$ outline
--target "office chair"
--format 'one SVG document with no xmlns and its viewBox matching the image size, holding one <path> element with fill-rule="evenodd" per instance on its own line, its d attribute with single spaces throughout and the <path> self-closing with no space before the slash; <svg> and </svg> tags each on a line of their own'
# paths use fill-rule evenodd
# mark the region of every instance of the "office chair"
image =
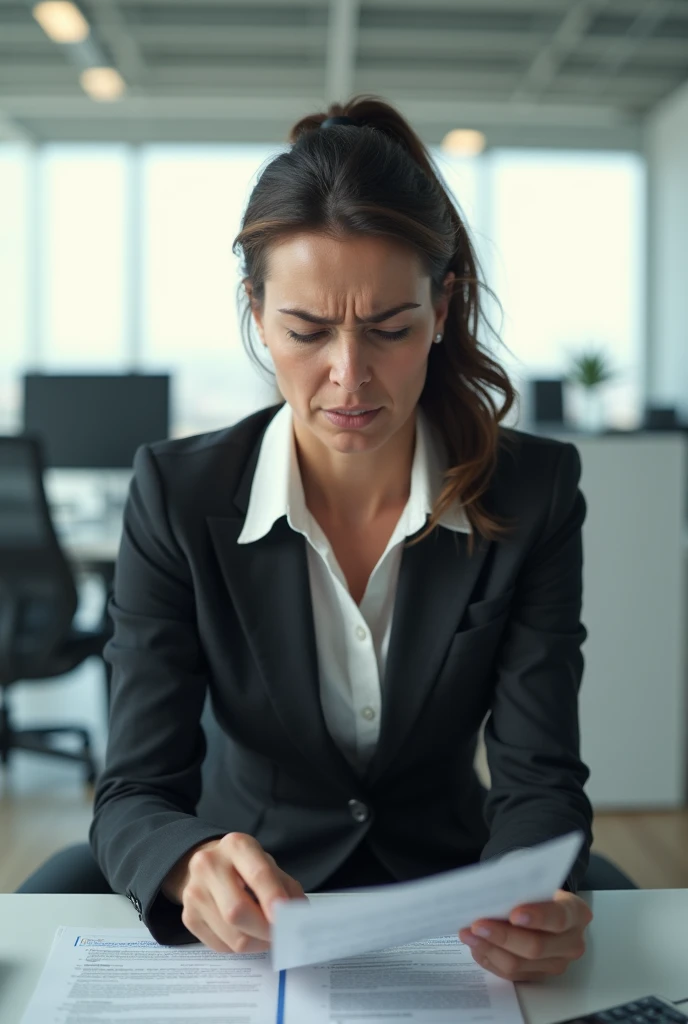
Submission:
<svg viewBox="0 0 688 1024">
<path fill-rule="evenodd" d="M 89 734 L 83 727 L 73 725 L 44 725 L 27 729 L 13 727 L 7 692 L 15 683 L 55 678 L 70 672 L 90 656 L 100 656 L 109 633 L 104 627 L 92 632 L 78 630 L 71 624 L 79 602 L 73 573 L 56 536 L 43 486 L 43 459 L 40 440 L 27 435 L 0 437 L 0 764 L 7 765 L 12 751 L 18 749 L 44 754 L 84 764 L 86 782 L 94 783 L 96 775 Z M 51 738 L 65 734 L 76 736 L 81 748 L 76 752 L 51 745 Z"/>
</svg>

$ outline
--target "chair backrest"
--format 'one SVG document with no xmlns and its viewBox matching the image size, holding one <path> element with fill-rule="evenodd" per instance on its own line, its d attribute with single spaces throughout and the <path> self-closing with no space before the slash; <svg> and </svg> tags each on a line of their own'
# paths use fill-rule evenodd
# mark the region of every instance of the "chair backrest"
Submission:
<svg viewBox="0 0 688 1024">
<path fill-rule="evenodd" d="M 78 604 L 78 598 L 73 573 L 56 536 L 44 490 L 42 449 L 39 438 L 27 435 L 0 436 L 0 686 L 19 680 L 29 667 L 32 674 L 40 674 L 40 667 L 68 632 Z"/>
</svg>

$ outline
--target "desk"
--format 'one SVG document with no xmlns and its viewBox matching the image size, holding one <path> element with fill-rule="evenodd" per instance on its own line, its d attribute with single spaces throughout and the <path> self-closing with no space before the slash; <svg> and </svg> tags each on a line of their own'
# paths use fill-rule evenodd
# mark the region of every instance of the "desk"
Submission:
<svg viewBox="0 0 688 1024">
<path fill-rule="evenodd" d="M 121 538 L 121 521 L 107 526 L 98 524 L 70 524 L 69 528 L 56 526 L 56 532 L 65 555 L 73 562 L 75 566 L 102 571 L 108 576 L 112 576 Z"/>
<path fill-rule="evenodd" d="M 588 931 L 588 947 L 585 956 L 569 968 L 566 975 L 540 983 L 518 983 L 517 990 L 527 1024 L 545 1024 L 653 993 L 677 1000 L 688 996 L 688 889 L 672 890 L 602 891 L 582 894 L 596 915 Z M 0 894 L 0 1019 L 3 1024 L 18 1024 L 42 969 L 56 928 L 60 925 L 83 927 L 140 927 L 147 934 L 126 897 L 113 895 L 34 895 Z M 312 899 L 347 898 L 347 894 L 315 894 Z"/>
</svg>

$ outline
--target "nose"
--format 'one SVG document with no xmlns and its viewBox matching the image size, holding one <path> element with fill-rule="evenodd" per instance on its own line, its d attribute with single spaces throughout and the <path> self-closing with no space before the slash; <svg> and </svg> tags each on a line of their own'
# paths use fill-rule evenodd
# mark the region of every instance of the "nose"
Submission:
<svg viewBox="0 0 688 1024">
<path fill-rule="evenodd" d="M 330 370 L 330 381 L 342 387 L 349 392 L 355 392 L 364 384 L 370 381 L 372 375 L 369 367 L 364 345 L 361 345 L 357 338 L 353 336 L 340 336 L 336 344 L 328 348 L 332 355 L 332 360 Z"/>
</svg>

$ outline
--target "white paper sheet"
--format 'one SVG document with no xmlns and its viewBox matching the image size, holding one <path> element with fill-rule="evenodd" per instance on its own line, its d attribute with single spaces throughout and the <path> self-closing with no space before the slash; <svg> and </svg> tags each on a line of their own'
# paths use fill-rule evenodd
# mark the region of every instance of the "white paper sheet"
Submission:
<svg viewBox="0 0 688 1024">
<path fill-rule="evenodd" d="M 287 901 L 276 904 L 272 936 L 271 961 L 275 970 L 320 963 L 457 932 L 479 918 L 506 919 L 513 908 L 519 904 L 549 900 L 567 877 L 583 842 L 583 834 L 578 831 L 515 853 L 501 860 L 490 861 L 414 881 L 367 889 L 365 914 L 354 898 L 317 901 Z"/>
<path fill-rule="evenodd" d="M 21 1024 L 145 1024 L 281 1024 L 285 975 L 273 972 L 267 954 L 224 954 L 215 952 L 200 944 L 180 946 L 160 946 L 145 928 L 80 929 L 61 927 L 56 934 L 50 955 Z"/>
<path fill-rule="evenodd" d="M 513 983 L 500 979 L 484 970 L 473 961 L 469 948 L 454 935 L 393 948 L 361 957 L 348 958 L 324 965 L 296 968 L 286 972 L 285 1024 L 378 1024 L 382 1020 L 387 1024 L 464 1024 L 477 1020 L 484 1024 L 524 1024 Z M 358 900 L 366 897 L 350 896 Z"/>
<path fill-rule="evenodd" d="M 145 928 L 80 929 L 59 927 L 50 955 L 21 1024 L 259 1024 L 372 1024 L 384 1019 L 387 1024 L 468 1024 L 477 1018 L 483 1024 L 523 1024 L 515 987 L 475 965 L 469 949 L 453 935 L 388 949 L 383 952 L 275 973 L 270 966 L 267 954 L 221 954 L 195 944 L 173 947 L 158 945 Z M 362 902 L 359 910 L 364 913 L 365 896 L 353 895 L 349 899 Z"/>
</svg>

